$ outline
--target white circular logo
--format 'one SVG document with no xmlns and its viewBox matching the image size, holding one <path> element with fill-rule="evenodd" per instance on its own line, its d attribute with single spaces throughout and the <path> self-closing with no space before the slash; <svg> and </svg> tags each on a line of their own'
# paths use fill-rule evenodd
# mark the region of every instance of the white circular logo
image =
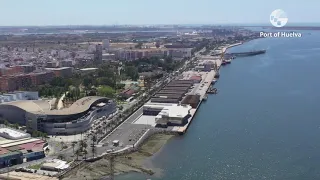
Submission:
<svg viewBox="0 0 320 180">
<path fill-rule="evenodd" d="M 275 10 L 270 14 L 270 21 L 273 26 L 277 27 L 281 27 L 285 26 L 288 21 L 287 15 L 286 14 L 283 10 L 279 9 Z"/>
</svg>

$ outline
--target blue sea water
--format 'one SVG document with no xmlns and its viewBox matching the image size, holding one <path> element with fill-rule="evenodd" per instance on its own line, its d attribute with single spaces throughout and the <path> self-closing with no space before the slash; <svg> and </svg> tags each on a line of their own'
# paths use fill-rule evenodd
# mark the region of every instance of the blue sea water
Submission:
<svg viewBox="0 0 320 180">
<path fill-rule="evenodd" d="M 230 65 L 221 68 L 221 78 L 215 86 L 220 92 L 216 95 L 210 95 L 207 101 L 203 103 L 197 113 L 193 122 L 185 135 L 172 139 L 152 160 L 155 167 L 164 169 L 160 176 L 149 177 L 141 174 L 132 173 L 116 177 L 117 180 L 141 180 L 149 178 L 153 180 L 315 180 L 320 179 L 320 85 L 320 32 L 314 31 L 304 32 L 302 38 L 268 38 L 254 40 L 228 50 L 230 52 L 249 51 L 255 49 L 267 49 L 267 53 L 262 55 L 235 59 Z"/>
</svg>

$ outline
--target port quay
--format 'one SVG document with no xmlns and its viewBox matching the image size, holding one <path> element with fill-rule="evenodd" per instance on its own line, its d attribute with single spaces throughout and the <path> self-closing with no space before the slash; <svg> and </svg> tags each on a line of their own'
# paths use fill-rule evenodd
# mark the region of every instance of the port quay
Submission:
<svg viewBox="0 0 320 180">
<path fill-rule="evenodd" d="M 204 61 L 210 61 L 217 64 L 217 70 L 212 69 L 210 72 L 197 72 L 198 75 L 202 76 L 202 80 L 197 87 L 196 85 L 192 91 L 200 95 L 200 99 L 199 103 L 196 108 L 192 108 L 190 112 L 191 116 L 188 120 L 188 122 L 185 126 L 181 127 L 174 127 L 171 131 L 176 132 L 181 135 L 185 133 L 192 122 L 193 119 L 202 102 L 204 101 L 208 90 L 209 90 L 211 86 L 213 86 L 212 82 L 214 82 L 218 79 L 215 78 L 218 73 L 220 75 L 219 70 L 222 64 L 222 60 L 220 56 L 210 56 L 212 57 L 204 56 L 200 56 L 199 59 L 199 64 L 201 64 L 203 60 Z M 241 43 L 236 43 L 234 44 L 228 45 L 221 48 L 221 53 L 219 54 L 223 53 L 224 54 L 227 50 L 229 48 L 243 44 Z M 183 76 L 187 78 L 190 74 L 194 75 L 195 71 L 185 71 L 187 72 L 183 72 Z"/>
<path fill-rule="evenodd" d="M 202 102 L 206 100 L 206 97 L 213 85 L 217 80 L 220 68 L 223 64 L 223 55 L 227 49 L 236 46 L 243 44 L 241 43 L 236 43 L 234 44 L 225 45 L 217 49 L 218 54 L 214 56 L 208 55 L 200 55 L 201 51 L 196 53 L 194 57 L 190 60 L 197 65 L 205 63 L 210 63 L 216 68 L 211 68 L 206 71 L 201 71 L 196 69 L 197 66 L 191 70 L 184 70 L 188 68 L 182 68 L 182 72 L 177 73 L 171 77 L 168 78 L 167 85 L 178 80 L 190 80 L 190 77 L 201 77 L 199 81 L 193 83 L 192 87 L 188 91 L 187 95 L 195 95 L 200 96 L 199 101 L 189 110 L 187 122 L 182 126 L 169 126 L 166 128 L 154 128 L 155 120 L 155 116 L 144 115 L 143 110 L 144 105 L 136 111 L 128 118 L 108 135 L 98 142 L 102 144 L 113 142 L 115 140 L 124 144 L 110 152 L 104 152 L 100 155 L 84 160 L 90 162 L 106 157 L 130 153 L 137 150 L 143 143 L 146 140 L 154 134 L 163 133 L 181 135 L 185 134 L 188 128 L 191 124 Z M 81 164 L 82 160 L 79 164 L 59 173 L 58 177 L 65 177 L 76 167 Z M 152 101 L 152 99 L 145 104 L 146 105 Z M 187 62 L 183 67 L 187 67 Z M 130 142 L 135 143 L 130 145 Z"/>
</svg>

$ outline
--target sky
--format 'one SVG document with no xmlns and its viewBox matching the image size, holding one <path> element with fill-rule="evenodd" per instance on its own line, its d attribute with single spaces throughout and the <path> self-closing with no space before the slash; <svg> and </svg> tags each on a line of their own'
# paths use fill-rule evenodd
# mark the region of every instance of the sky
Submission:
<svg viewBox="0 0 320 180">
<path fill-rule="evenodd" d="M 295 23 L 320 23 L 320 0 L 224 0 L 130 0 L 0 0 L 0 26 L 17 26 L 34 25 L 38 26 L 45 25 L 114 25 L 135 24 L 139 25 L 150 24 L 269 24 L 269 17 L 271 12 L 276 9 L 281 9 L 285 11 L 289 19 L 288 25 Z"/>
</svg>

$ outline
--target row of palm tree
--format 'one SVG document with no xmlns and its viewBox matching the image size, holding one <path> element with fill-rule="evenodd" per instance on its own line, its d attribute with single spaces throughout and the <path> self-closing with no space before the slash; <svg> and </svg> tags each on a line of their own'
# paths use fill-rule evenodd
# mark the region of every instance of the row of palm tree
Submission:
<svg viewBox="0 0 320 180">
<path fill-rule="evenodd" d="M 78 161 L 78 157 L 83 154 L 85 159 L 88 157 L 86 157 L 88 153 L 87 149 L 88 145 L 86 141 L 84 140 L 80 140 L 79 142 L 73 141 L 75 142 L 72 142 L 73 154 L 75 154 L 77 158 L 76 158 Z M 75 152 L 75 148 L 78 143 L 79 147 Z"/>
<path fill-rule="evenodd" d="M 148 95 L 144 96 L 136 103 L 134 105 L 115 116 L 109 123 L 105 122 L 103 124 L 103 128 L 105 129 L 100 128 L 97 130 L 95 134 L 91 135 L 91 139 L 92 143 L 91 146 L 91 150 L 93 157 L 95 156 L 96 152 L 96 143 L 97 145 L 99 139 L 103 138 L 105 135 L 109 133 L 120 124 L 131 114 L 134 112 L 145 103 L 147 102 L 154 93 L 163 87 L 164 86 L 160 86 L 159 88 L 151 90 L 148 90 Z M 79 150 L 78 148 L 75 152 L 75 148 L 77 144 L 77 142 L 72 143 L 73 152 L 77 157 L 77 161 L 79 155 L 84 154 L 86 160 L 86 155 L 88 154 L 86 141 L 82 140 L 79 143 Z"/>
</svg>

